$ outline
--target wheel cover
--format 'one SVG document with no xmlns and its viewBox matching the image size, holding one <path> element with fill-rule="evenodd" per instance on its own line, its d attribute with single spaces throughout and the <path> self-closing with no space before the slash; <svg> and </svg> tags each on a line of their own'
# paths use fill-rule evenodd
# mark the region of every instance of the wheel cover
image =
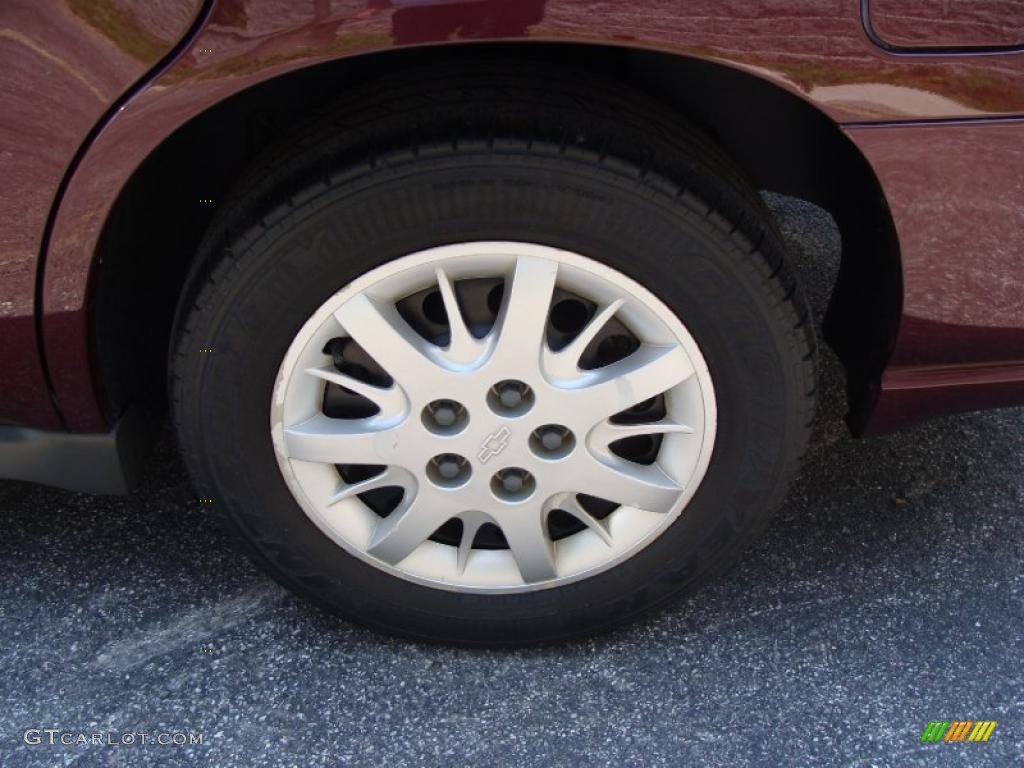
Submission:
<svg viewBox="0 0 1024 768">
<path fill-rule="evenodd" d="M 547 246 L 515 242 L 471 242 L 433 248 L 399 258 L 361 276 L 325 301 L 295 336 L 279 368 L 270 405 L 273 446 L 286 483 L 303 511 L 327 536 L 350 553 L 394 576 L 442 589 L 484 593 L 521 592 L 558 586 L 602 572 L 630 557 L 659 536 L 681 514 L 705 475 L 714 443 L 717 410 L 709 371 L 694 339 L 667 306 L 635 280 L 593 259 Z M 491 328 L 471 327 L 460 287 L 482 278 L 499 278 L 503 284 Z M 426 339 L 399 311 L 401 301 L 426 291 L 443 307 L 444 339 Z M 600 367 L 579 367 L 611 324 L 627 328 L 636 341 L 626 355 Z M 340 366 L 330 352 L 332 340 L 353 341 L 390 377 L 386 382 Z M 570 307 L 580 327 L 553 350 L 550 336 L 563 295 L 578 297 L 589 313 Z M 324 412 L 327 388 L 365 402 L 371 415 L 335 419 Z M 622 458 L 619 448 L 633 443 L 655 444 L 650 464 Z M 643 424 L 622 414 L 656 398 L 662 417 Z M 393 508 L 384 516 L 367 501 L 374 490 L 395 488 Z M 555 536 L 551 515 L 574 522 L 566 535 Z M 499 544 L 481 545 L 483 529 L 500 531 Z M 338 468 L 373 465 L 354 480 Z"/>
</svg>

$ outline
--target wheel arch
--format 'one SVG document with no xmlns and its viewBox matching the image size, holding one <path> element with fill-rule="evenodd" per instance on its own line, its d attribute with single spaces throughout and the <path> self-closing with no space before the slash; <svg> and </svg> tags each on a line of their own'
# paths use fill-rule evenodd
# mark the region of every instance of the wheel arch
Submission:
<svg viewBox="0 0 1024 768">
<path fill-rule="evenodd" d="M 814 105 L 765 77 L 711 60 L 624 46 L 534 41 L 430 46 L 358 55 L 288 72 L 227 96 L 180 125 L 148 153 L 118 192 L 103 226 L 89 271 L 87 304 L 98 405 L 110 421 L 139 397 L 161 399 L 166 378 L 166 352 L 172 318 L 199 242 L 232 183 L 265 146 L 323 103 L 343 97 L 345 88 L 409 68 L 459 63 L 471 66 L 482 58 L 546 63 L 610 76 L 648 94 L 702 128 L 733 157 L 757 188 L 807 199 L 832 213 L 842 236 L 842 259 L 826 322 L 826 337 L 842 359 L 847 372 L 851 427 L 858 432 L 872 409 L 881 375 L 895 338 L 901 310 L 902 289 L 897 237 L 885 196 L 869 164 L 839 126 Z"/>
</svg>

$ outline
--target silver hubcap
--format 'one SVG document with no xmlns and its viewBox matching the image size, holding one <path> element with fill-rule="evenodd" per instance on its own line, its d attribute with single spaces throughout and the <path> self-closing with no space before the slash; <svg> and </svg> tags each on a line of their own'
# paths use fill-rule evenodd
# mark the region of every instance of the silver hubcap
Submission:
<svg viewBox="0 0 1024 768">
<path fill-rule="evenodd" d="M 270 421 L 275 451 L 286 482 L 303 510 L 324 533 L 349 552 L 394 575 L 440 588 L 479 592 L 515 592 L 556 586 L 604 570 L 636 553 L 664 531 L 682 511 L 704 476 L 714 442 L 716 401 L 706 363 L 685 327 L 659 299 L 624 274 L 578 254 L 527 243 L 475 242 L 435 248 L 409 255 L 370 271 L 328 299 L 300 330 L 281 363 L 274 390 Z"/>
</svg>

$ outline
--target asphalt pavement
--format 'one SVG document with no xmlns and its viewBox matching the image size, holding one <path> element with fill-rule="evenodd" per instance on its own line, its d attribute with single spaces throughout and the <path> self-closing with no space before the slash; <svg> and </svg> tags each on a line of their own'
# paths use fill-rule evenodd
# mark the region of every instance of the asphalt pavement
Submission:
<svg viewBox="0 0 1024 768">
<path fill-rule="evenodd" d="M 949 417 L 894 436 L 854 441 L 843 426 L 842 377 L 827 349 L 822 359 L 822 395 L 814 440 L 801 475 L 762 540 L 723 578 L 645 621 L 602 637 L 553 648 L 487 652 L 419 645 L 383 637 L 323 614 L 274 585 L 234 551 L 191 489 L 168 437 L 160 443 L 140 490 L 125 498 L 95 497 L 11 482 L 0 483 L 0 766 L 159 766 L 517 766 L 1006 766 L 1024 763 L 1024 556 L 1024 409 Z M 803 203 L 771 199 L 814 304 L 822 310 L 838 259 L 838 238 L 827 216 Z M 921 743 L 921 734 L 932 720 L 993 720 L 998 723 L 987 743 Z M 155 744 L 162 738 L 203 737 L 200 745 Z M 102 742 L 132 738 L 134 744 L 73 743 L 97 734 Z"/>
</svg>

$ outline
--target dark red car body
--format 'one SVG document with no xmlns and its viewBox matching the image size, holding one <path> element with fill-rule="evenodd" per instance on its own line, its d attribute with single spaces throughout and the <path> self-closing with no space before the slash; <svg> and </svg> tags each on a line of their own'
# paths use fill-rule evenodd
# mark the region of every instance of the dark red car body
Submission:
<svg viewBox="0 0 1024 768">
<path fill-rule="evenodd" d="M 851 425 L 856 433 L 882 433 L 930 416 L 967 409 L 1024 404 L 1024 0 L 649 0 L 632 4 L 615 0 L 308 0 L 292 3 L 267 0 L 7 0 L 0 8 L 0 463 L 0 474 L 98 490 L 120 485 L 89 477 L 49 479 L 25 453 L 55 450 L 80 457 L 93 450 L 121 462 L 112 431 L 137 398 L 131 355 L 148 345 L 166 349 L 139 329 L 149 316 L 154 329 L 168 326 L 175 302 L 145 280 L 178 285 L 194 245 L 238 168 L 291 117 L 387 69 L 429 67 L 441 60 L 495 56 L 551 60 L 620 72 L 707 128 L 763 188 L 804 196 L 832 211 L 843 237 L 843 260 L 827 323 L 828 338 L 848 368 Z"/>
</svg>

